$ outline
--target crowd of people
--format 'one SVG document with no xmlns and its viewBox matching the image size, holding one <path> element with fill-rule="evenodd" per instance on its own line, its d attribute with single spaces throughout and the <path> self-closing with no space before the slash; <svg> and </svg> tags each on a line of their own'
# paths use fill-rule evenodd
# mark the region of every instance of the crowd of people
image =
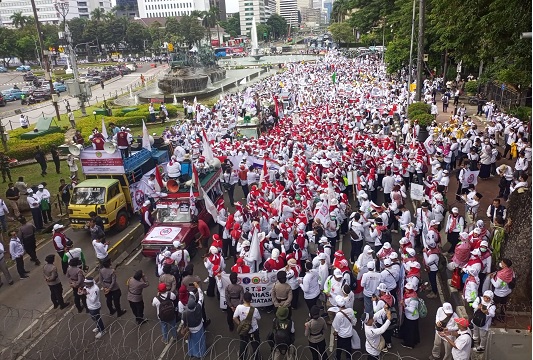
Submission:
<svg viewBox="0 0 533 360">
<path fill-rule="evenodd" d="M 163 138 L 176 145 L 168 171 L 185 159 L 192 159 L 198 169 L 205 165 L 207 154 L 202 152 L 202 139 L 208 142 L 214 155 L 223 160 L 221 181 L 230 201 L 217 200 L 217 228 L 203 261 L 209 277 L 206 297 L 225 295 L 228 331 L 237 331 L 241 341 L 240 358 L 258 349 L 261 314 L 254 306 L 252 295 L 238 284 L 238 274 L 258 272 L 277 273 L 266 312 L 276 312 L 269 336 L 275 359 L 292 358 L 295 336 L 306 336 L 314 360 L 327 358 L 326 337 L 328 327 L 334 332 L 337 359 L 348 358 L 353 351 L 364 349 L 372 360 L 392 348 L 392 336 L 401 337 L 403 347 L 413 349 L 420 343 L 419 319 L 429 315 L 424 298 L 429 302 L 438 297 L 437 278 L 444 258 L 453 274 L 452 284 L 462 290 L 465 302 L 472 306 L 473 318 L 458 317 L 449 301 L 442 304 L 435 314 L 435 338 L 431 359 L 469 359 L 472 344 L 479 353 L 485 350 L 488 330 L 493 320 L 504 320 L 505 305 L 516 282 L 511 260 L 499 256 L 505 238 L 506 202 L 510 193 L 528 187 L 528 172 L 531 155 L 527 128 L 517 119 L 498 110 L 493 103 L 487 104 L 486 129 L 481 129 L 458 103 L 445 126 L 436 121 L 427 128 L 429 136 L 420 142 L 420 125 L 405 118 L 407 104 L 413 101 L 404 77 L 391 79 L 380 60 L 368 57 L 347 60 L 333 50 L 317 63 L 289 63 L 284 70 L 235 94 L 223 94 L 212 109 L 199 104 L 183 107 L 188 119 L 164 131 Z M 181 335 L 188 338 L 188 356 L 201 357 L 206 353 L 205 329 L 208 325 L 201 279 L 196 273 L 184 244 L 175 241 L 173 250 L 168 249 L 157 256 L 158 294 L 152 301 L 161 323 L 163 342 L 167 343 Z M 120 288 L 106 255 L 105 237 L 93 218 L 95 250 L 101 263 L 99 280 L 83 277 L 81 257 L 68 258 L 66 272 L 80 312 L 87 308 L 97 325 L 95 332 L 98 339 L 105 333 L 100 316 L 99 283 L 104 290 L 110 312 L 121 317 Z M 128 281 L 128 301 L 138 325 L 145 323 L 142 291 L 150 285 L 140 269 Z M 488 222 L 479 219 L 481 193 L 476 188 L 477 180 L 500 176 L 499 195 L 486 210 Z M 238 137 L 237 121 L 247 116 L 256 117 L 267 129 L 258 139 Z M 64 307 L 51 254 L 44 269 L 55 307 Z M 302 295 L 309 315 L 303 329 L 293 322 L 293 312 L 298 310 Z M 429 104 L 436 101 L 435 83 L 424 82 L 424 98 Z M 264 160 L 268 167 L 258 169 L 247 162 L 248 156 Z M 361 318 L 354 309 L 356 299 L 362 299 L 364 312 Z M 362 344 L 355 324 L 362 321 L 365 340 Z M 449 196 L 453 173 L 459 188 L 456 193 Z M 423 189 L 417 200 L 410 196 L 413 185 Z M 516 159 L 514 166 L 500 160 L 508 155 Z M 245 198 L 239 200 L 234 191 L 239 185 Z M 229 275 L 230 285 L 223 286 L 223 274 Z M 427 273 L 429 287 L 422 282 Z M 58 235 L 64 248 L 67 240 Z M 282 100 L 281 93 L 290 94 Z"/>
</svg>

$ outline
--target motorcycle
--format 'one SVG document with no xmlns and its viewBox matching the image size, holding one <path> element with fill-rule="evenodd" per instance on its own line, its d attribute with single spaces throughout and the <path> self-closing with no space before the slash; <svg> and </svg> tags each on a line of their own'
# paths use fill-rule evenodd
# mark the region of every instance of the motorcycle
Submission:
<svg viewBox="0 0 533 360">
<path fill-rule="evenodd" d="M 26 97 L 21 99 L 21 105 L 30 105 L 35 104 L 38 102 L 32 97 Z"/>
</svg>

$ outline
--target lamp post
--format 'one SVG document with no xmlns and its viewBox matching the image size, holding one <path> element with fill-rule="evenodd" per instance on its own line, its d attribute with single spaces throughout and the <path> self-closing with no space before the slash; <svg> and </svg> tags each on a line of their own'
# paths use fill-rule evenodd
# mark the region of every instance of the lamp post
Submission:
<svg viewBox="0 0 533 360">
<path fill-rule="evenodd" d="M 39 43 L 40 50 L 42 55 L 42 60 L 44 64 L 45 72 L 45 79 L 48 80 L 52 98 L 53 105 L 55 109 L 56 116 L 58 121 L 60 120 L 60 116 L 59 109 L 57 101 L 58 99 L 53 86 L 52 77 L 50 66 L 49 62 L 44 50 L 44 45 L 43 34 L 41 30 L 41 26 L 39 21 L 38 16 L 35 0 L 31 0 L 31 4 L 34 16 L 35 22 Z"/>
<path fill-rule="evenodd" d="M 416 1 L 418 0 L 413 0 L 412 16 L 411 31 L 410 49 L 409 58 L 408 79 L 408 91 L 407 106 L 409 106 L 410 102 L 410 87 L 412 79 L 412 60 L 414 37 L 415 18 L 416 14 Z"/>
<path fill-rule="evenodd" d="M 419 17 L 418 48 L 417 71 L 417 85 L 416 89 L 415 98 L 417 101 L 421 101 L 422 89 L 423 76 L 424 58 L 424 43 L 425 21 L 425 0 L 419 0 Z"/>
<path fill-rule="evenodd" d="M 69 74 L 73 72 L 71 68 L 70 57 L 68 56 L 69 34 L 68 28 L 66 22 L 66 17 L 69 12 L 70 4 L 69 6 L 69 1 L 65 0 L 57 0 L 54 2 L 54 6 L 57 12 L 60 14 L 63 19 L 64 34 L 63 38 L 67 49 L 67 58 L 66 56 L 67 66 L 66 73 Z M 59 36 L 60 40 L 63 36 Z"/>
</svg>

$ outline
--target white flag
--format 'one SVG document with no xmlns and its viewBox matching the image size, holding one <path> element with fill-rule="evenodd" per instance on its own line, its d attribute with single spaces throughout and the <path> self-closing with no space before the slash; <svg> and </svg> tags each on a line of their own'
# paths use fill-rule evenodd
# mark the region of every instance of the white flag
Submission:
<svg viewBox="0 0 533 360">
<path fill-rule="evenodd" d="M 105 124 L 104 117 L 102 117 L 102 129 L 101 133 L 103 136 L 106 142 L 107 140 L 108 142 L 108 135 L 107 130 Z"/>
<path fill-rule="evenodd" d="M 328 220 L 329 214 L 329 210 L 328 201 L 326 200 L 324 200 L 318 211 L 315 216 L 315 218 L 321 219 L 320 220 L 322 224 L 326 224 L 326 223 L 329 219 Z"/>
<path fill-rule="evenodd" d="M 212 150 L 211 145 L 208 140 L 207 135 L 204 129 L 202 129 L 202 150 L 203 148 L 202 154 L 205 158 L 206 162 L 210 165 L 214 159 L 213 151 Z"/>
<path fill-rule="evenodd" d="M 205 205 L 206 209 L 211 216 L 212 216 L 214 221 L 216 222 L 218 216 L 218 212 L 216 207 L 215 205 L 201 186 L 200 187 L 200 193 L 204 200 Z"/>
<path fill-rule="evenodd" d="M 148 150 L 149 151 L 151 151 L 151 147 L 150 140 L 147 128 L 143 119 L 142 130 L 143 130 L 142 143 L 142 147 Z"/>
<path fill-rule="evenodd" d="M 464 181 L 462 182 L 462 186 L 464 187 L 468 187 L 470 184 L 477 185 L 478 181 L 479 170 L 473 171 L 466 169 L 465 168 L 464 177 Z"/>
<path fill-rule="evenodd" d="M 240 81 L 240 85 L 245 85 L 246 83 L 246 78 L 244 78 Z"/>
<path fill-rule="evenodd" d="M 248 256 L 249 259 L 259 262 L 261 262 L 262 258 L 260 249 L 259 232 L 260 231 L 255 228 L 253 230 L 252 242 L 251 240 L 250 248 Z"/>
</svg>

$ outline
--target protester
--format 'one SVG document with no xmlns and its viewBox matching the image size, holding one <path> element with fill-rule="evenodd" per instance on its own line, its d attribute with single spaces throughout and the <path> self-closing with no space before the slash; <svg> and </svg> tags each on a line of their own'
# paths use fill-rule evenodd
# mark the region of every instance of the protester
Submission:
<svg viewBox="0 0 533 360">
<path fill-rule="evenodd" d="M 458 331 L 449 331 L 446 329 L 438 334 L 446 341 L 451 345 L 452 349 L 451 351 L 453 360 L 469 360 L 471 352 L 471 345 L 473 341 L 468 319 L 462 318 L 458 318 L 454 320 L 458 326 Z M 454 337 L 455 339 L 451 338 Z"/>
<path fill-rule="evenodd" d="M 233 318 L 236 325 L 240 340 L 239 360 L 243 360 L 247 359 L 246 352 L 248 345 L 251 345 L 251 352 L 254 356 L 255 360 L 259 359 L 259 354 L 257 351 L 260 342 L 259 333 L 259 326 L 258 321 L 262 318 L 258 310 L 251 306 L 252 296 L 251 292 L 245 292 L 243 296 L 243 303 L 237 306 L 234 312 Z M 246 323 L 246 328 L 244 325 Z"/>
<path fill-rule="evenodd" d="M 21 279 L 25 279 L 29 277 L 28 273 L 24 266 L 24 260 L 23 258 L 25 253 L 23 245 L 21 241 L 17 236 L 16 232 L 12 231 L 10 234 L 9 250 L 11 258 L 15 260 L 16 264 L 17 271 Z"/>
<path fill-rule="evenodd" d="M 450 303 L 447 302 L 437 309 L 435 323 L 435 337 L 431 357 L 430 355 L 430 360 L 436 360 L 441 358 L 441 352 L 442 346 L 444 349 L 444 355 L 443 360 L 452 360 L 451 346 L 448 342 L 444 340 L 440 333 L 445 330 L 450 333 L 458 329 L 457 324 L 455 320 L 459 318 L 457 314 L 454 311 Z"/>
<path fill-rule="evenodd" d="M 156 312 L 160 322 L 162 333 L 162 343 L 167 344 L 171 341 L 177 341 L 177 336 L 176 319 L 174 309 L 174 302 L 177 296 L 172 292 L 168 291 L 165 284 L 161 283 L 158 286 L 158 294 L 152 299 L 152 306 L 156 308 Z"/>
<path fill-rule="evenodd" d="M 21 239 L 23 245 L 26 252 L 30 257 L 30 261 L 34 262 L 36 266 L 40 266 L 40 262 L 37 257 L 36 250 L 36 239 L 35 237 L 36 233 L 36 229 L 34 225 L 30 223 L 29 224 L 23 216 L 20 220 L 21 226 L 18 232 L 18 238 Z"/>
<path fill-rule="evenodd" d="M 100 339 L 105 333 L 105 327 L 100 314 L 101 306 L 100 299 L 99 301 L 100 290 L 94 281 L 93 277 L 87 277 L 84 281 L 84 287 L 81 292 L 86 296 L 87 308 L 92 320 L 96 323 L 96 328 L 92 330 L 95 334 L 95 339 Z"/>
</svg>

